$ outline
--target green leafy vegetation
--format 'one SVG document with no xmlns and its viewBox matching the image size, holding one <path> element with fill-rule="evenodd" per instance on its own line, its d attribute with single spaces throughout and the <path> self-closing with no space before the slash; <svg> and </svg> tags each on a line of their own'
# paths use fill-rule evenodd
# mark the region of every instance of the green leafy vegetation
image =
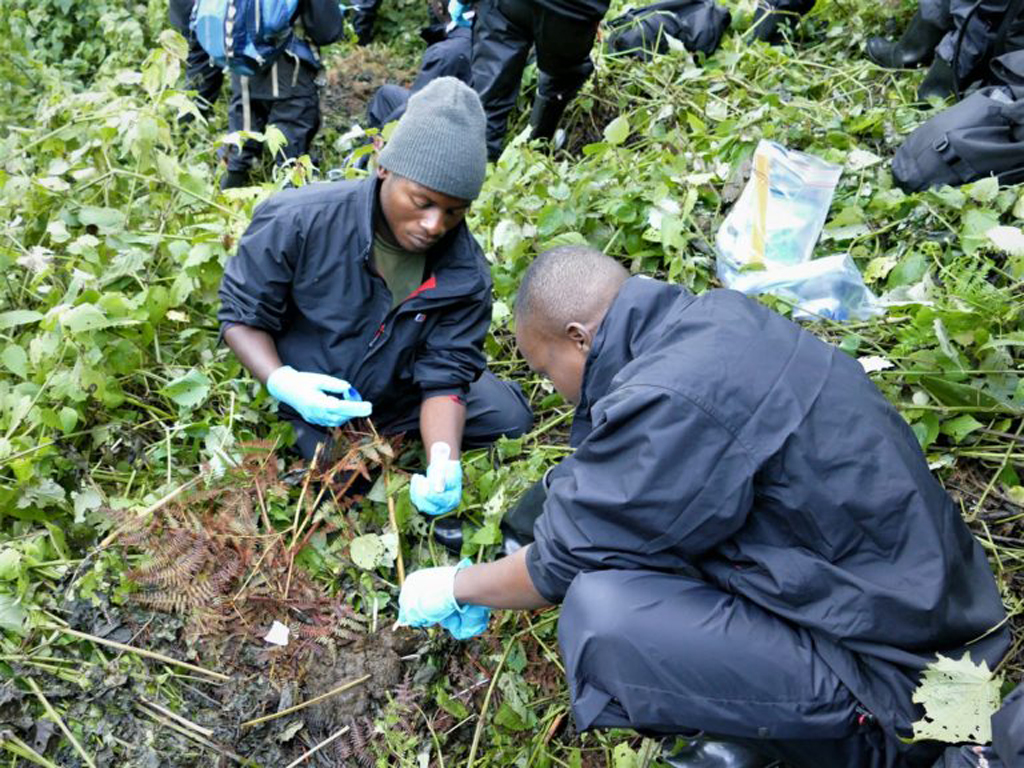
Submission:
<svg viewBox="0 0 1024 768">
<path fill-rule="evenodd" d="M 651 764 L 656 748 L 630 731 L 581 736 L 572 731 L 557 649 L 556 613 L 497 613 L 482 639 L 457 645 L 438 631 L 419 633 L 391 687 L 379 691 L 383 709 L 315 707 L 247 729 L 237 724 L 309 699 L 321 691 L 259 645 L 269 627 L 230 622 L 215 647 L 238 650 L 230 659 L 185 626 L 190 617 L 140 604 L 138 574 L 157 553 L 120 541 L 121 522 L 136 516 L 204 520 L 217 488 L 247 464 L 255 444 L 272 453 L 281 480 L 253 485 L 252 533 L 288 544 L 262 561 L 285 563 L 282 575 L 255 563 L 266 550 L 252 545 L 247 574 L 269 582 L 299 572 L 304 590 L 347 605 L 348 631 L 382 638 L 395 620 L 398 571 L 449 561 L 407 499 L 406 471 L 419 466 L 419 445 L 397 445 L 392 456 L 371 440 L 361 505 L 349 510 L 319 490 L 283 451 L 292 436 L 273 416 L 273 402 L 218 342 L 215 295 L 222 269 L 257 202 L 287 182 L 302 183 L 316 173 L 308 161 L 266 179 L 261 187 L 222 194 L 216 152 L 224 115 L 182 126 L 177 117 L 196 110 L 181 87 L 184 40 L 164 31 L 164 3 L 15 1 L 0 18 L 0 34 L 14 46 L 1 63 L 0 141 L 0 631 L 0 709 L 15 735 L 0 742 L 15 764 L 82 764 L 81 754 L 46 714 L 45 699 L 97 765 L 204 765 L 235 758 L 282 766 L 346 727 L 320 757 L 384 765 L 642 766 Z M 597 73 L 567 114 L 567 150 L 555 153 L 517 137 L 491 172 L 469 221 L 492 263 L 497 303 L 487 349 L 494 371 L 521 381 L 538 413 L 533 433 L 465 457 L 464 554 L 479 560 L 497 555 L 500 516 L 527 486 L 564 455 L 571 412 L 547 383 L 529 374 L 513 348 L 511 308 L 518 279 L 534 255 L 553 245 L 583 241 L 621 258 L 633 270 L 704 290 L 715 285 L 713 235 L 743 185 L 745 163 L 762 137 L 818 155 L 845 167 L 817 255 L 852 255 L 872 289 L 892 304 L 883 318 L 857 324 L 815 323 L 814 330 L 863 362 L 915 431 L 931 463 L 987 550 L 1017 631 L 1018 645 L 999 671 L 1016 681 L 1024 668 L 1024 483 L 1024 190 L 988 182 L 909 195 L 894 188 L 887 163 L 904 135 L 933 113 L 911 104 L 921 74 L 878 70 L 861 56 L 865 37 L 883 31 L 893 8 L 835 0 L 821 3 L 791 43 L 773 48 L 744 38 L 752 4 L 731 4 L 735 23 L 719 51 L 706 59 L 675 50 L 648 63 L 596 54 Z M 385 4 L 379 44 L 407 68 L 422 4 Z M 215 669 L 250 683 L 215 684 L 171 662 L 111 648 L 69 630 Z M 356 679 L 371 661 L 334 638 L 339 654 L 324 685 Z M 329 647 L 304 620 L 324 609 L 295 604 L 278 617 L 318 647 Z M 340 165 L 338 126 L 318 141 L 324 169 Z M 352 55 L 349 42 L 331 55 Z"/>
</svg>

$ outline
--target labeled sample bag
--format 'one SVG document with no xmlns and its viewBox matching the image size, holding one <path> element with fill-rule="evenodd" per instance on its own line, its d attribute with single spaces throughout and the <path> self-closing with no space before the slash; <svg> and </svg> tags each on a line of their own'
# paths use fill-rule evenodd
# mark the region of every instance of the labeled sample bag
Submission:
<svg viewBox="0 0 1024 768">
<path fill-rule="evenodd" d="M 812 260 L 813 250 L 824 224 L 842 168 L 805 153 L 788 150 L 779 144 L 762 140 L 755 150 L 751 177 L 716 234 L 717 274 L 724 286 L 749 294 L 770 293 L 793 302 L 795 318 L 827 317 L 835 320 L 862 319 L 879 313 L 874 295 L 867 288 L 858 269 L 849 256 L 841 255 Z"/>
</svg>

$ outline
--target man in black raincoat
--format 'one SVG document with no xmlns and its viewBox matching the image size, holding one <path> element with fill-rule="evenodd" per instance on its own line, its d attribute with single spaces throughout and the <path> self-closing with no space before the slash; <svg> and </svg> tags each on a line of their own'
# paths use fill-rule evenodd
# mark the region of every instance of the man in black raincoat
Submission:
<svg viewBox="0 0 1024 768">
<path fill-rule="evenodd" d="M 594 250 L 570 246 L 546 252 L 529 267 L 516 300 L 517 341 L 528 364 L 578 407 L 571 436 L 576 452 L 551 471 L 533 543 L 494 563 L 426 569 L 410 574 L 401 592 L 399 620 L 417 626 L 441 623 L 462 638 L 486 627 L 486 607 L 527 609 L 562 602 L 558 635 L 578 727 L 630 727 L 650 733 L 715 735 L 720 763 L 708 762 L 711 740 L 700 741 L 677 765 L 761 766 L 774 757 L 795 768 L 888 768 L 931 765 L 939 749 L 902 743 L 922 714 L 910 699 L 921 671 L 938 653 L 996 665 L 1010 645 L 1004 610 L 984 554 L 929 468 L 913 433 L 853 359 L 746 296 L 722 289 L 696 296 L 680 286 L 628 275 L 618 263 Z"/>
<path fill-rule="evenodd" d="M 377 428 L 386 433 L 418 431 L 426 444 L 445 443 L 450 452 L 439 465 L 427 469 L 443 478 L 444 491 L 422 489 L 423 481 L 412 481 L 413 500 L 421 511 L 438 514 L 456 507 L 461 493 L 460 446 L 490 443 L 502 435 L 515 436 L 529 430 L 533 416 L 518 386 L 500 381 L 487 370 L 482 346 L 491 320 L 491 283 L 488 263 L 464 222 L 467 209 L 480 190 L 486 169 L 483 113 L 475 92 L 455 78 L 439 78 L 411 98 L 409 107 L 380 156 L 377 175 L 362 181 L 316 184 L 279 193 L 258 208 L 223 276 L 219 316 L 225 340 L 248 370 L 281 402 L 280 415 L 294 423 L 299 450 L 308 458 L 328 436 L 328 429 L 372 412 Z"/>
</svg>

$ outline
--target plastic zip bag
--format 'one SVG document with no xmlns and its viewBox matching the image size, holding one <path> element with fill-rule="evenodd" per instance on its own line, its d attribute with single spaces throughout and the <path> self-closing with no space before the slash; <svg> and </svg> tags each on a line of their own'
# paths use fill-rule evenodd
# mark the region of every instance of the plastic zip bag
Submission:
<svg viewBox="0 0 1024 768">
<path fill-rule="evenodd" d="M 752 173 L 738 200 L 716 234 L 717 274 L 723 285 L 747 294 L 770 293 L 794 302 L 796 318 L 828 317 L 835 320 L 862 319 L 879 313 L 876 298 L 865 285 L 857 267 L 849 257 L 842 255 L 812 260 L 813 249 L 823 227 L 842 168 L 805 153 L 789 150 L 776 143 L 762 140 L 754 152 Z"/>
</svg>

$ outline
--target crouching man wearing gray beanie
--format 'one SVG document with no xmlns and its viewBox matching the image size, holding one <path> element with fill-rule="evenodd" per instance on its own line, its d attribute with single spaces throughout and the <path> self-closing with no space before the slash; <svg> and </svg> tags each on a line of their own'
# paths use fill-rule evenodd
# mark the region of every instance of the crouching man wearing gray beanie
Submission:
<svg viewBox="0 0 1024 768">
<path fill-rule="evenodd" d="M 219 317 L 225 341 L 279 404 L 278 414 L 294 425 L 298 450 L 309 459 L 321 443 L 330 444 L 329 428 L 369 415 L 381 433 L 419 432 L 430 460 L 425 474 L 413 476 L 409 492 L 416 507 L 427 514 L 443 514 L 459 506 L 462 486 L 461 447 L 486 445 L 503 435 L 517 437 L 530 429 L 533 416 L 519 386 L 499 380 L 487 370 L 483 347 L 491 316 L 490 267 L 464 221 L 470 203 L 479 195 L 486 171 L 485 117 L 476 92 L 455 78 L 439 78 L 414 95 L 380 156 L 376 175 L 364 180 L 314 184 L 280 192 L 259 206 L 223 276 Z"/>
</svg>

